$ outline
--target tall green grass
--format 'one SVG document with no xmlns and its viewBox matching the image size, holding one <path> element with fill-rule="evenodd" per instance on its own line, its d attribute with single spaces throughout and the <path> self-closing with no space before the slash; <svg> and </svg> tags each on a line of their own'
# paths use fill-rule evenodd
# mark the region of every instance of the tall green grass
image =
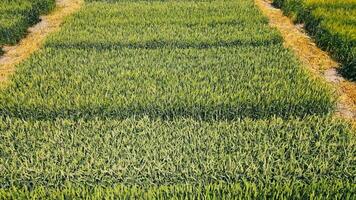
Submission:
<svg viewBox="0 0 356 200">
<path fill-rule="evenodd" d="M 342 63 L 342 67 L 341 71 L 344 75 L 352 80 L 356 80 L 356 3 L 352 0 L 278 0 L 274 0 L 274 3 L 279 7 L 287 14 L 293 17 L 298 22 L 304 22 L 307 30 L 314 38 L 320 47 L 330 52 L 332 56 Z"/>
</svg>

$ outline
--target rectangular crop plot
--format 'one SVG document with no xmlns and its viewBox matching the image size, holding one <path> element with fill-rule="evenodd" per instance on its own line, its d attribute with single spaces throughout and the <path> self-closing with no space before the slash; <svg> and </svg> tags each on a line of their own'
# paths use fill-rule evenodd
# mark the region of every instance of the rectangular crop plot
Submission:
<svg viewBox="0 0 356 200">
<path fill-rule="evenodd" d="M 284 48 L 282 38 L 276 30 L 269 27 L 268 22 L 256 8 L 252 0 L 218 1 L 134 1 L 109 0 L 97 1 L 87 0 L 82 9 L 67 20 L 59 31 L 49 37 L 42 48 L 15 68 L 16 72 L 7 84 L 0 90 L 0 199 L 22 198 L 67 199 L 254 199 L 292 198 L 307 199 L 328 197 L 352 200 L 355 195 L 355 174 L 356 134 L 349 123 L 329 117 L 335 106 L 334 92 L 324 83 L 308 74 L 289 50 Z"/>
<path fill-rule="evenodd" d="M 94 3 L 86 5 L 84 9 L 68 20 L 61 31 L 51 37 L 47 42 L 45 48 L 18 67 L 17 74 L 13 77 L 12 84 L 0 93 L 0 115 L 24 118 L 82 118 L 101 117 L 122 118 L 147 115 L 153 117 L 171 118 L 186 116 L 198 119 L 232 119 L 246 117 L 257 119 L 275 116 L 286 118 L 292 116 L 303 116 L 311 114 L 321 115 L 329 113 L 333 108 L 333 99 L 329 88 L 305 74 L 292 54 L 282 46 L 279 34 L 272 29 L 250 1 L 228 2 L 217 1 L 200 3 L 188 2 L 123 3 L 112 4 Z"/>
<path fill-rule="evenodd" d="M 99 48 L 122 47 L 155 48 L 166 47 L 189 48 L 187 47 L 200 48 L 245 45 L 261 46 L 280 42 L 280 37 L 275 30 L 271 30 L 268 26 L 266 19 L 255 9 L 250 9 L 253 5 L 250 1 L 232 2 L 217 1 L 215 2 L 202 2 L 198 3 L 190 2 L 174 2 L 164 3 L 160 2 L 150 3 L 146 2 L 109 4 L 97 3 L 90 4 L 72 20 L 57 34 L 47 44 L 47 46 L 84 48 L 88 47 Z"/>
<path fill-rule="evenodd" d="M 48 120 L 25 120 L 6 118 L 0 118 L 0 185 L 5 189 L 12 185 L 20 187 L 42 186 L 59 188 L 69 183 L 79 186 L 111 186 L 116 184 L 149 186 L 156 185 L 197 184 L 207 184 L 222 181 L 226 183 L 234 183 L 246 181 L 268 185 L 275 182 L 282 184 L 292 182 L 301 186 L 321 181 L 338 181 L 342 183 L 352 183 L 355 178 L 354 156 L 356 152 L 355 135 L 347 124 L 327 118 L 308 117 L 302 120 L 296 119 L 284 121 L 280 119 L 261 120 L 253 121 L 248 119 L 224 122 L 212 122 L 196 121 L 191 119 L 157 120 L 146 117 L 141 119 L 128 118 L 124 120 L 70 120 L 66 119 Z"/>
</svg>

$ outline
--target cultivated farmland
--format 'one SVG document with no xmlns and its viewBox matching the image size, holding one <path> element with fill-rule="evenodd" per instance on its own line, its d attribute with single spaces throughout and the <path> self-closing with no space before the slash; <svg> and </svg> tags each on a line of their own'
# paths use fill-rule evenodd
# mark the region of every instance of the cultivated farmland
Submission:
<svg viewBox="0 0 356 200">
<path fill-rule="evenodd" d="M 61 117 L 70 118 L 106 117 L 125 118 L 131 115 L 170 118 L 185 116 L 200 119 L 232 119 L 246 117 L 258 119 L 276 116 L 285 118 L 310 114 L 323 115 L 329 113 L 333 108 L 333 99 L 328 88 L 317 80 L 312 79 L 298 66 L 298 62 L 289 51 L 283 48 L 281 38 L 276 31 L 269 28 L 266 19 L 261 16 L 250 1 L 234 2 L 221 2 L 211 3 L 176 2 L 168 3 L 122 3 L 118 4 L 92 3 L 88 5 L 65 24 L 61 31 L 49 38 L 42 50 L 18 68 L 18 75 L 13 78 L 12 85 L 0 93 L 0 113 L 8 116 L 40 119 Z"/>
<path fill-rule="evenodd" d="M 151 199 L 184 198 L 188 199 L 277 198 L 355 198 L 355 165 L 356 143 L 354 130 L 349 123 L 331 116 L 336 106 L 336 95 L 331 87 L 307 72 L 292 53 L 284 47 L 280 33 L 268 26 L 268 21 L 250 0 L 221 1 L 87 1 L 81 10 L 67 19 L 59 31 L 48 38 L 41 49 L 18 66 L 16 72 L 0 92 L 0 198 L 16 197 L 21 198 L 37 197 L 46 198 L 136 198 Z"/>
<path fill-rule="evenodd" d="M 283 9 L 288 15 L 292 16 L 295 21 L 305 23 L 306 28 L 320 46 L 328 51 L 339 61 L 343 64 L 342 71 L 344 75 L 352 80 L 356 80 L 356 0 L 274 0 L 275 4 Z"/>
<path fill-rule="evenodd" d="M 54 8 L 55 4 L 55 0 L 2 0 L 0 3 L 0 48 L 4 45 L 8 45 L 17 43 L 26 33 L 27 28 L 32 25 L 39 21 L 39 16 L 49 11 Z"/>
</svg>

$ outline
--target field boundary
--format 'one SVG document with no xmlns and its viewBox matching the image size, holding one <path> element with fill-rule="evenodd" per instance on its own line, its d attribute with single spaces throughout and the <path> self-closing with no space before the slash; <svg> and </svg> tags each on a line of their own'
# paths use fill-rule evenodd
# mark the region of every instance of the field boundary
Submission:
<svg viewBox="0 0 356 200">
<path fill-rule="evenodd" d="M 284 46 L 292 50 L 302 63 L 312 74 L 322 78 L 336 89 L 336 93 L 339 96 L 335 114 L 336 116 L 351 120 L 354 123 L 356 123 L 356 83 L 348 81 L 338 74 L 336 69 L 340 67 L 340 64 L 333 60 L 328 54 L 328 53 L 318 48 L 311 38 L 305 32 L 302 24 L 295 25 L 289 17 L 285 16 L 281 10 L 274 7 L 270 1 L 266 0 L 255 0 L 255 3 L 262 12 L 269 20 L 270 26 L 279 30 L 284 40 Z"/>
<path fill-rule="evenodd" d="M 6 83 L 10 75 L 14 73 L 16 65 L 18 64 L 28 57 L 42 46 L 43 42 L 48 35 L 49 34 L 58 30 L 63 21 L 65 17 L 77 11 L 81 6 L 84 0 L 56 0 L 56 8 L 51 12 L 47 15 L 40 17 L 41 21 L 28 29 L 28 34 L 18 44 L 10 46 L 4 46 L 3 49 L 5 53 L 0 58 L 0 85 Z"/>
</svg>

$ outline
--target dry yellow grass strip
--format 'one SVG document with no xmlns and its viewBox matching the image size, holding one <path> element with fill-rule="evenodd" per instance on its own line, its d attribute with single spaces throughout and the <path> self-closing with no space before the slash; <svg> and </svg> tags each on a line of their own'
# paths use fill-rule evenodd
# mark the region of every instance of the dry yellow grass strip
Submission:
<svg viewBox="0 0 356 200">
<path fill-rule="evenodd" d="M 30 28 L 29 29 L 29 34 L 16 45 L 12 46 L 5 46 L 4 48 L 5 54 L 0 57 L 0 83 L 6 82 L 8 78 L 15 70 L 15 66 L 28 57 L 35 51 L 40 48 L 43 42 L 47 35 L 55 31 L 59 28 L 65 17 L 69 15 L 78 10 L 81 6 L 83 2 L 82 0 L 56 0 L 56 9 L 48 15 L 41 17 L 41 22 Z"/>
<path fill-rule="evenodd" d="M 288 17 L 284 16 L 282 11 L 271 6 L 271 2 L 264 0 L 255 0 L 255 4 L 260 8 L 264 15 L 268 17 L 270 25 L 278 29 L 284 39 L 284 45 L 288 48 L 292 49 L 299 58 L 304 66 L 306 66 L 315 75 L 323 77 L 326 81 L 335 87 L 340 97 L 337 105 L 336 116 L 340 116 L 344 118 L 349 119 L 355 123 L 356 121 L 356 84 L 346 80 L 337 74 L 336 69 L 340 65 L 332 59 L 330 57 L 327 53 L 318 48 L 316 45 L 308 35 L 304 33 L 302 26 L 295 25 Z"/>
</svg>

